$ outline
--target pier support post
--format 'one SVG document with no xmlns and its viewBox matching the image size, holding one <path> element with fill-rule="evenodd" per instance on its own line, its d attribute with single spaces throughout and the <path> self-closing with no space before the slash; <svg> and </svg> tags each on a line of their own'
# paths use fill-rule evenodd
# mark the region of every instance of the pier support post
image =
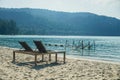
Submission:
<svg viewBox="0 0 120 80">
<path fill-rule="evenodd" d="M 84 48 L 83 39 L 81 43 L 82 49 L 83 51 Z"/>
<path fill-rule="evenodd" d="M 88 49 L 89 51 L 91 47 L 90 44 L 90 40 L 88 43 Z"/>
<path fill-rule="evenodd" d="M 95 52 L 95 40 L 93 43 L 94 50 Z"/>
</svg>

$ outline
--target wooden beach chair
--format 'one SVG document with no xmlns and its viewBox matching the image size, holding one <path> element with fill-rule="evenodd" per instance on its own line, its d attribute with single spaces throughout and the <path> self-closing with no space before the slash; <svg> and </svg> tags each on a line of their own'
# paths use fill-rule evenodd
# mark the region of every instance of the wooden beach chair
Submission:
<svg viewBox="0 0 120 80">
<path fill-rule="evenodd" d="M 55 60 L 57 63 L 57 57 L 58 53 L 63 53 L 63 60 L 65 64 L 66 55 L 66 51 L 56 50 L 52 51 L 50 50 L 46 50 L 46 49 L 42 43 L 41 41 L 34 41 L 34 42 L 36 46 L 39 51 L 40 52 L 44 54 L 47 54 L 45 53 L 49 54 L 49 61 L 51 61 L 51 54 L 55 54 Z M 42 55 L 42 59 L 44 60 L 44 55 Z"/>
<path fill-rule="evenodd" d="M 23 50 L 17 50 L 13 51 L 13 62 L 15 62 L 15 53 L 20 53 L 32 55 L 35 57 L 34 62 L 35 62 L 35 66 L 36 66 L 38 62 L 37 59 L 38 54 L 39 55 L 43 55 L 43 53 L 37 51 L 33 51 L 31 47 L 25 42 L 23 41 L 19 41 L 19 44 L 25 49 Z M 44 55 L 45 55 L 45 54 L 44 53 Z"/>
</svg>

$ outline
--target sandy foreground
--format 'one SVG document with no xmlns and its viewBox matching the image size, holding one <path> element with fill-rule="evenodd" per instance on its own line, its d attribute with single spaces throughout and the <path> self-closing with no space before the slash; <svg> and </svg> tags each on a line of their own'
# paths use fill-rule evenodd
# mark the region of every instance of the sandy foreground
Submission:
<svg viewBox="0 0 120 80">
<path fill-rule="evenodd" d="M 52 63 L 55 61 L 53 55 L 52 62 L 48 62 L 46 65 L 46 62 L 39 63 L 37 67 L 35 67 L 32 61 L 34 60 L 34 57 L 30 55 L 23 54 L 19 54 L 19 52 L 16 56 L 16 63 L 12 63 L 12 55 L 13 49 L 9 48 L 6 48 L 0 47 L 0 80 L 120 80 L 120 63 L 113 63 L 101 61 L 96 61 L 84 59 L 73 59 L 67 58 L 66 64 L 63 64 L 62 59 L 63 58 L 58 58 L 58 64 Z M 41 58 L 41 56 L 40 56 L 37 58 Z"/>
</svg>

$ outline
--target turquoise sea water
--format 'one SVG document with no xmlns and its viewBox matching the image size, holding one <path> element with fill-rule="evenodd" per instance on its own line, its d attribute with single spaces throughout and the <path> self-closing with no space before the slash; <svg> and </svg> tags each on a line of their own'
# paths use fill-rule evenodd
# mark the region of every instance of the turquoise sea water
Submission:
<svg viewBox="0 0 120 80">
<path fill-rule="evenodd" d="M 120 62 L 120 39 L 119 35 L 118 37 L 111 37 L 95 36 L 46 36 L 32 35 L 28 36 L 28 35 L 21 36 L 17 35 L 12 36 L 6 35 L 8 36 L 4 35 L 0 35 L 0 46 L 2 46 L 14 48 L 21 48 L 21 47 L 18 43 L 18 41 L 26 41 L 31 47 L 35 49 L 36 48 L 33 42 L 33 40 L 40 40 L 45 44 L 53 44 L 51 45 L 57 44 L 61 44 L 65 46 L 66 44 L 66 48 L 65 47 L 53 46 L 46 46 L 47 49 L 58 50 L 62 50 L 66 49 L 66 50 L 67 55 L 73 57 L 77 58 L 81 57 L 97 59 L 104 60 Z M 82 50 L 80 46 L 80 45 L 83 40 L 83 44 L 86 45 L 87 45 L 89 41 L 92 46 L 95 41 L 95 50 L 93 46 L 90 50 L 86 47 L 86 48 Z M 67 44 L 66 42 L 67 39 Z"/>
</svg>

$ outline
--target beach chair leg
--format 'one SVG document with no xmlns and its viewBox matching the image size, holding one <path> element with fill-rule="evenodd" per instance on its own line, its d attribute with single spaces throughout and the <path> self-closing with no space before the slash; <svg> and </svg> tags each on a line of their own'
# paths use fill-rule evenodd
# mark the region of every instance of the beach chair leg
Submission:
<svg viewBox="0 0 120 80">
<path fill-rule="evenodd" d="M 55 60 L 57 64 L 57 52 L 55 55 Z"/>
<path fill-rule="evenodd" d="M 37 66 L 37 55 L 35 55 L 35 66 Z"/>
<path fill-rule="evenodd" d="M 63 59 L 65 64 L 66 54 L 64 51 L 64 58 Z"/>
<path fill-rule="evenodd" d="M 42 61 L 44 61 L 44 54 L 42 54 Z"/>
<path fill-rule="evenodd" d="M 49 54 L 49 61 L 51 61 L 51 54 Z"/>
<path fill-rule="evenodd" d="M 11 62 L 15 63 L 15 51 L 13 51 L 13 61 Z"/>
</svg>

